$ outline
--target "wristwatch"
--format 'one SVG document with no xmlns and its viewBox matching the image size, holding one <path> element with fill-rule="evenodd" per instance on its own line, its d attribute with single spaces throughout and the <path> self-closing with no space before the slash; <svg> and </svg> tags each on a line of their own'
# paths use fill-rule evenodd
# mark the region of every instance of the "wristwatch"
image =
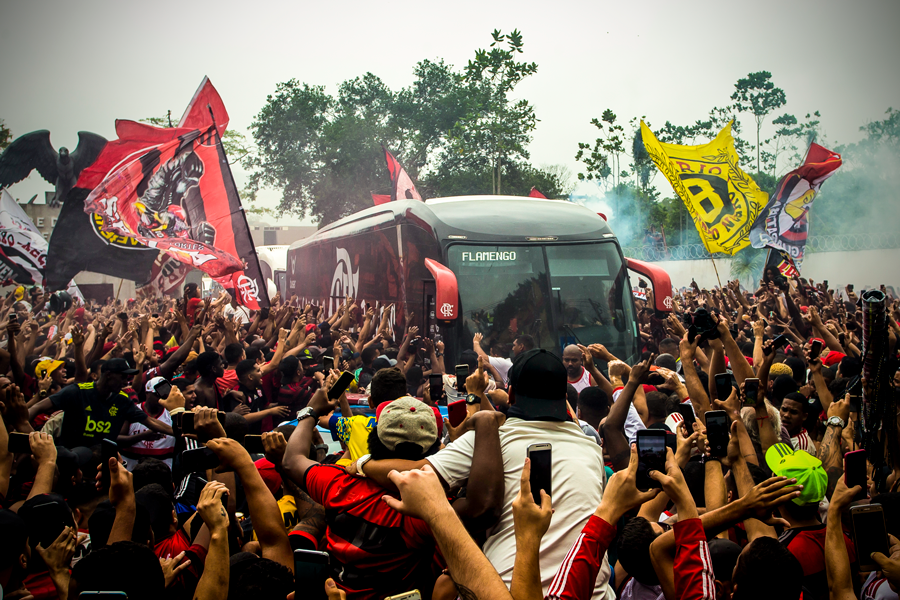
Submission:
<svg viewBox="0 0 900 600">
<path fill-rule="evenodd" d="M 831 416 L 826 422 L 826 426 L 837 426 L 841 428 L 845 428 L 845 424 L 844 420 L 837 416 Z"/>
<path fill-rule="evenodd" d="M 363 468 L 366 463 L 372 459 L 371 454 L 365 454 L 358 459 L 356 463 L 357 470 L 357 474 L 363 477 L 366 477 L 365 472 L 364 474 Z"/>
<path fill-rule="evenodd" d="M 298 411 L 296 416 L 298 423 L 304 419 L 312 417 L 316 421 L 318 420 L 318 416 L 312 408 L 308 406 Z"/>
<path fill-rule="evenodd" d="M 466 397 L 466 404 L 471 405 L 480 404 L 481 400 L 480 399 L 477 395 L 469 393 Z"/>
</svg>

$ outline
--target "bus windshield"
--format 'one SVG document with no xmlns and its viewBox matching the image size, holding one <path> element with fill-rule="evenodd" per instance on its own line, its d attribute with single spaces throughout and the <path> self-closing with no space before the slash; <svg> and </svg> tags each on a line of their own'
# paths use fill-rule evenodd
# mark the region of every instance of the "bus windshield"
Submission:
<svg viewBox="0 0 900 600">
<path fill-rule="evenodd" d="M 514 246 L 453 245 L 448 250 L 449 266 L 458 278 L 463 346 L 457 352 L 470 347 L 472 337 L 477 331 L 485 336 L 481 346 L 487 351 L 493 346 L 503 356 L 516 337 L 525 334 L 532 336 L 536 345 L 560 354 L 565 345 L 601 343 L 616 356 L 629 362 L 635 360 L 637 351 L 636 326 L 630 287 L 616 244 L 612 241 L 596 243 Z"/>
</svg>

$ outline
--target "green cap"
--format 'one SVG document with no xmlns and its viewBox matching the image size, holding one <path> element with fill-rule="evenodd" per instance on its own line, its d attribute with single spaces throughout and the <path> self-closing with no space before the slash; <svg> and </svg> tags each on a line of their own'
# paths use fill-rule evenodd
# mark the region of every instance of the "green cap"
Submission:
<svg viewBox="0 0 900 600">
<path fill-rule="evenodd" d="M 817 504 L 825 497 L 828 481 L 827 475 L 819 459 L 802 450 L 795 451 L 791 446 L 783 443 L 778 443 L 769 448 L 766 453 L 765 458 L 767 464 L 775 476 L 781 476 L 796 479 L 798 484 L 803 486 L 800 496 L 791 500 L 798 505 Z"/>
</svg>

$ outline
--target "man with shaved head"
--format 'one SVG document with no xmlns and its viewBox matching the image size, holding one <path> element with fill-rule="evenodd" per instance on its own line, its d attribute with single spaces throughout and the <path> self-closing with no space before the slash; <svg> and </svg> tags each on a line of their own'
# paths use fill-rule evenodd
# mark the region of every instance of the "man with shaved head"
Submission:
<svg viewBox="0 0 900 600">
<path fill-rule="evenodd" d="M 592 385 L 596 385 L 592 380 L 590 373 L 584 368 L 582 350 L 576 345 L 569 345 L 564 349 L 562 358 L 567 372 L 567 380 L 575 389 L 579 393 L 584 389 Z"/>
</svg>

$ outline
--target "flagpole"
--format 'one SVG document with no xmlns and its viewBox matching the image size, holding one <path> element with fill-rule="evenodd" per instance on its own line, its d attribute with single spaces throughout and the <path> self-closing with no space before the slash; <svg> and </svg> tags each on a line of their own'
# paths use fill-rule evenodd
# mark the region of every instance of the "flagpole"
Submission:
<svg viewBox="0 0 900 600">
<path fill-rule="evenodd" d="M 118 286 L 115 298 L 114 305 L 116 304 L 119 298 L 120 293 L 122 285 L 123 285 L 124 279 L 120 278 L 120 282 Z"/>
<path fill-rule="evenodd" d="M 721 282 L 717 269 L 716 264 L 713 258 L 713 254 L 711 252 L 710 254 L 710 259 L 713 265 L 715 273 L 716 273 L 717 280 L 720 288 L 722 288 Z"/>
</svg>

